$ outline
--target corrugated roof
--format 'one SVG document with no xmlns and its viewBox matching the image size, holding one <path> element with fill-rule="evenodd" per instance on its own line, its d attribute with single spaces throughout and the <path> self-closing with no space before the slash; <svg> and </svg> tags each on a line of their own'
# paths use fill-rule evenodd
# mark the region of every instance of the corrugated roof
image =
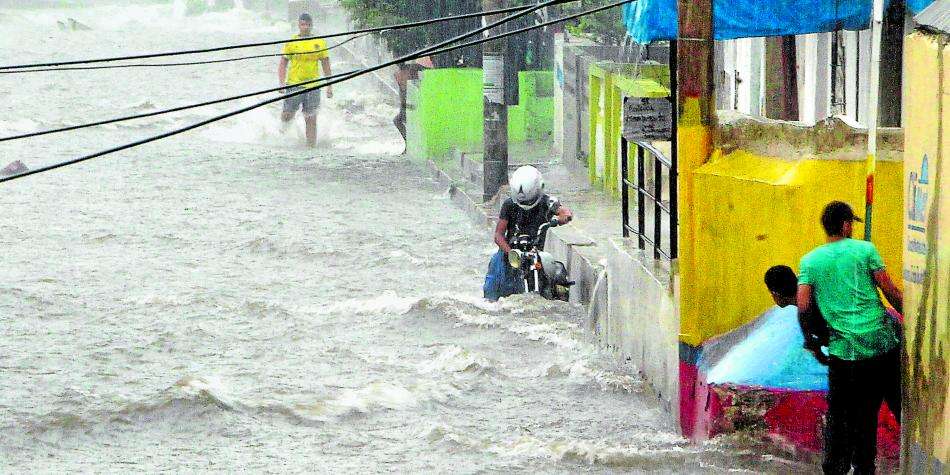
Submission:
<svg viewBox="0 0 950 475">
<path fill-rule="evenodd" d="M 929 6 L 915 16 L 915 20 L 920 26 L 945 33 L 950 34 L 950 0 L 936 0 Z"/>
</svg>

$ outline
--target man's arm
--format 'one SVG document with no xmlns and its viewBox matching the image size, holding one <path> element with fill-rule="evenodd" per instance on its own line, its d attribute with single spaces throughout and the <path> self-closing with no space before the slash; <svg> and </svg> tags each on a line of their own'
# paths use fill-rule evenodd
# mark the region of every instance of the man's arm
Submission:
<svg viewBox="0 0 950 475">
<path fill-rule="evenodd" d="M 877 286 L 878 286 L 891 306 L 900 313 L 903 314 L 902 303 L 903 305 L 902 293 L 900 289 L 898 289 L 884 268 L 873 272 L 873 277 Z"/>
<path fill-rule="evenodd" d="M 804 322 L 812 308 L 813 290 L 811 285 L 801 284 L 798 288 L 796 297 L 796 301 L 798 309 L 798 317 L 800 322 Z"/>
<path fill-rule="evenodd" d="M 505 237 L 505 233 L 507 229 L 508 224 L 508 220 L 504 219 L 499 219 L 495 230 L 494 237 L 494 241 L 503 252 L 507 253 L 511 251 L 511 248 Z"/>
<path fill-rule="evenodd" d="M 805 340 L 804 346 L 807 350 L 811 351 L 817 360 L 824 365 L 828 365 L 828 359 L 821 350 L 821 345 L 809 324 L 810 313 L 814 311 L 813 298 L 813 289 L 811 285 L 806 284 L 802 284 L 798 286 L 796 298 L 796 305 L 798 308 L 798 321 Z"/>
<path fill-rule="evenodd" d="M 280 86 L 286 86 L 286 75 L 288 63 L 288 59 L 285 57 L 281 57 L 278 67 L 278 77 Z"/>
<path fill-rule="evenodd" d="M 329 58 L 321 58 L 320 60 L 324 76 L 324 77 L 328 77 L 332 75 L 330 63 Z M 332 85 L 324 87 L 326 94 L 328 98 L 333 98 Z"/>
</svg>

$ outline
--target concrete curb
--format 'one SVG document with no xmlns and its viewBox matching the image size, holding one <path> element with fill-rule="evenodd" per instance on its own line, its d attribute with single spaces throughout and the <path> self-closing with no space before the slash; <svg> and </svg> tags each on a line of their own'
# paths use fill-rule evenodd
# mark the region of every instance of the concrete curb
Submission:
<svg viewBox="0 0 950 475">
<path fill-rule="evenodd" d="M 471 218 L 476 224 L 485 226 L 490 230 L 494 228 L 497 218 L 491 215 L 471 197 L 463 190 L 457 186 L 457 182 L 448 175 L 432 160 L 428 160 L 426 166 L 428 170 L 439 184 L 447 188 L 451 201 Z"/>
</svg>

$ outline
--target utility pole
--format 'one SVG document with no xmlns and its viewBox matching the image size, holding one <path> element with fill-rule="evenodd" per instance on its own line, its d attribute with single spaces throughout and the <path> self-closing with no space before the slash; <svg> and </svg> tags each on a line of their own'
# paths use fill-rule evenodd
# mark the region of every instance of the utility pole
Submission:
<svg viewBox="0 0 950 475">
<path fill-rule="evenodd" d="M 484 117 L 483 200 L 487 202 L 493 198 L 501 187 L 507 183 L 508 153 L 508 125 L 507 106 L 505 102 L 505 57 L 507 42 L 506 38 L 483 43 L 483 87 Z M 506 7 L 506 0 L 482 0 L 483 11 L 502 9 Z M 502 15 L 487 16 L 483 21 L 489 23 L 502 19 Z"/>
</svg>

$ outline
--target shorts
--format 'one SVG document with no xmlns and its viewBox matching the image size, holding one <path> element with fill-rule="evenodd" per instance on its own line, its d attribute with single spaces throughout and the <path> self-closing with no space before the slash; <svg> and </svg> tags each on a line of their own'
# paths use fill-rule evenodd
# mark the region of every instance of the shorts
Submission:
<svg viewBox="0 0 950 475">
<path fill-rule="evenodd" d="M 285 98 L 283 104 L 283 112 L 290 115 L 295 114 L 297 110 L 302 108 L 304 116 L 311 117 L 316 114 L 316 109 L 319 107 L 321 99 L 321 91 L 318 89 L 311 89 L 306 92 Z M 301 91 L 303 88 L 299 86 L 293 86 L 285 89 L 287 95 L 296 92 Z"/>
</svg>

